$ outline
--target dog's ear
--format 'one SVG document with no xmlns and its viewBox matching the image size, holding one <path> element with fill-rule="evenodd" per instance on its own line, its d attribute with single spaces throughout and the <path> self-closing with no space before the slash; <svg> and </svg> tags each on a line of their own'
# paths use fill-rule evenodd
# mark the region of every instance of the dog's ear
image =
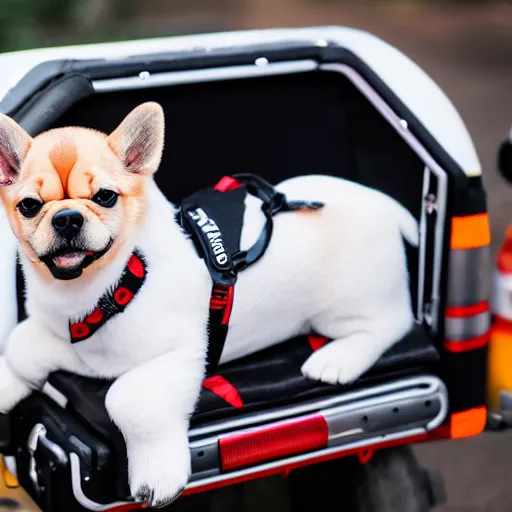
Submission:
<svg viewBox="0 0 512 512">
<path fill-rule="evenodd" d="M 141 174 L 153 174 L 158 168 L 162 155 L 164 143 L 164 115 L 162 107 L 156 102 L 147 102 L 133 109 L 108 138 L 108 144 L 121 160 L 128 171 Z"/>
<path fill-rule="evenodd" d="M 18 124 L 6 115 L 0 114 L 0 186 L 6 186 L 14 184 L 18 179 L 20 174 L 22 163 L 31 145 L 32 139 Z"/>
</svg>

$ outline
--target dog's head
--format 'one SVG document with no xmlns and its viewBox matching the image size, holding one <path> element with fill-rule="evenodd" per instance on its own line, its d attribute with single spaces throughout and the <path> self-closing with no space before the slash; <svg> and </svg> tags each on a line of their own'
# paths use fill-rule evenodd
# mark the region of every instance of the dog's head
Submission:
<svg viewBox="0 0 512 512">
<path fill-rule="evenodd" d="M 155 103 L 145 103 L 134 109 L 111 135 L 107 135 L 90 129 L 73 127 L 55 129 L 31 138 L 20 126 L 7 116 L 0 115 L 0 196 L 13 230 L 28 258 L 44 273 L 57 279 L 74 279 L 113 259 L 126 236 L 140 225 L 145 212 L 144 187 L 146 179 L 156 171 L 161 159 L 164 141 L 164 116 L 161 107 Z"/>
</svg>

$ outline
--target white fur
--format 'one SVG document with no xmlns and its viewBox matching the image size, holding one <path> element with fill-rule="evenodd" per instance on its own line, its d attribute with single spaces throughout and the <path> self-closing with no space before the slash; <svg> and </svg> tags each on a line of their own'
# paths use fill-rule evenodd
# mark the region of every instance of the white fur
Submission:
<svg viewBox="0 0 512 512">
<path fill-rule="evenodd" d="M 193 248 L 174 221 L 174 209 L 158 189 L 152 178 L 148 178 L 147 198 L 148 210 L 143 226 L 124 247 L 122 255 L 107 268 L 93 276 L 72 281 L 41 282 L 29 263 L 24 265 L 27 282 L 29 319 L 16 327 L 8 341 L 5 356 L 0 357 L 0 412 L 8 411 L 33 388 L 40 388 L 51 371 L 62 369 L 88 376 L 117 378 L 107 395 L 106 408 L 126 439 L 131 491 L 137 498 L 157 505 L 175 498 L 186 484 L 190 470 L 187 430 L 203 377 L 206 348 L 206 327 L 211 284 L 209 274 Z M 380 355 L 410 329 L 413 322 L 402 236 L 415 245 L 419 242 L 416 221 L 402 206 L 383 194 L 348 181 L 324 176 L 294 178 L 278 186 L 291 199 L 323 200 L 327 205 L 318 212 L 279 213 L 275 218 L 274 236 L 263 260 L 239 274 L 231 322 L 222 362 L 233 360 L 309 330 L 336 340 L 314 353 L 301 368 L 306 376 L 330 383 L 353 381 L 373 365 Z M 69 342 L 68 321 L 89 314 L 107 287 L 115 284 L 134 246 L 138 246 L 147 258 L 149 271 L 147 282 L 124 313 L 113 318 L 91 338 L 73 345 Z M 248 246 L 258 237 L 263 221 L 258 200 L 248 197 L 241 244 Z"/>
</svg>

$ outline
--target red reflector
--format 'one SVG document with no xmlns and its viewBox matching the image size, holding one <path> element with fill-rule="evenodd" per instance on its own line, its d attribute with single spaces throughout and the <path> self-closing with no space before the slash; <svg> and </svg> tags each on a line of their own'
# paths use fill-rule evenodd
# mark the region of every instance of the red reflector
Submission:
<svg viewBox="0 0 512 512">
<path fill-rule="evenodd" d="M 445 347 L 448 351 L 458 353 L 477 349 L 483 347 L 489 343 L 490 333 L 487 333 L 478 337 L 465 340 L 457 341 L 445 340 Z"/>
<path fill-rule="evenodd" d="M 471 316 L 486 312 L 489 310 L 489 305 L 488 301 L 483 301 L 473 305 L 468 306 L 454 307 L 447 307 L 445 313 L 445 317 L 455 318 L 459 318 Z"/>
<path fill-rule="evenodd" d="M 219 443 L 222 467 L 226 471 L 266 461 L 326 447 L 328 440 L 328 427 L 324 417 L 320 415 L 316 415 L 250 432 L 235 435 L 221 439 Z"/>
<path fill-rule="evenodd" d="M 106 509 L 106 511 L 111 512 L 130 512 L 136 510 L 146 509 L 150 507 L 149 506 L 144 504 L 136 503 L 129 503 L 125 504 Z"/>
</svg>

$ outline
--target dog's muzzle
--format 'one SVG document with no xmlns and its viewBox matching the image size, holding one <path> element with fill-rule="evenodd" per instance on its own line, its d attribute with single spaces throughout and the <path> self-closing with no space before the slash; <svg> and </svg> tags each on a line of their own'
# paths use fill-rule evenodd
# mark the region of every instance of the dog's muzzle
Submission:
<svg viewBox="0 0 512 512">
<path fill-rule="evenodd" d="M 113 244 L 113 240 L 111 238 L 105 248 L 99 251 L 93 251 L 68 243 L 58 249 L 44 255 L 40 256 L 40 260 L 48 267 L 54 278 L 61 280 L 71 280 L 80 277 L 84 269 L 107 253 Z"/>
<path fill-rule="evenodd" d="M 78 210 L 70 209 L 63 209 L 56 213 L 52 218 L 51 223 L 56 233 L 63 238 L 70 242 L 77 237 L 81 230 L 84 223 L 84 217 Z"/>
</svg>

